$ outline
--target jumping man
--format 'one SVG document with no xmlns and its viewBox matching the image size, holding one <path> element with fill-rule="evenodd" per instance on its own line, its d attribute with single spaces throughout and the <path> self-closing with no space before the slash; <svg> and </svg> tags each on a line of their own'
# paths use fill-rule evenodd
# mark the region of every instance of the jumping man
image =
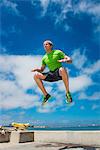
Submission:
<svg viewBox="0 0 100 150">
<path fill-rule="evenodd" d="M 46 90 L 43 84 L 43 81 L 54 82 L 54 81 L 63 80 L 65 86 L 66 92 L 66 100 L 69 104 L 70 103 L 72 102 L 72 98 L 69 90 L 69 83 L 68 74 L 65 68 L 63 67 L 62 66 L 62 62 L 71 63 L 72 63 L 72 59 L 66 55 L 60 50 L 52 50 L 53 46 L 53 43 L 49 40 L 45 40 L 47 41 L 44 41 L 43 45 L 46 52 L 47 53 L 43 56 L 42 61 L 42 66 L 39 68 L 33 69 L 32 72 L 35 72 L 34 76 L 34 80 L 35 80 L 38 86 L 41 90 L 44 96 L 42 104 L 43 105 L 48 101 L 51 96 Z M 43 73 L 45 72 L 43 72 L 46 66 L 49 68 L 49 72 Z"/>
</svg>

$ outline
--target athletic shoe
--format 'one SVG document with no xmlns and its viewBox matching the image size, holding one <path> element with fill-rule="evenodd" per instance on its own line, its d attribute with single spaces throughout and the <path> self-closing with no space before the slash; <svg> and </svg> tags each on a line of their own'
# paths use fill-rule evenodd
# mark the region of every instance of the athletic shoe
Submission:
<svg viewBox="0 0 100 150">
<path fill-rule="evenodd" d="M 66 101 L 67 103 L 71 103 L 72 101 L 71 93 L 69 92 L 67 92 L 66 95 L 67 100 Z"/>
<path fill-rule="evenodd" d="M 44 96 L 42 104 L 42 106 L 46 104 L 46 103 L 49 99 L 51 96 L 50 94 L 46 94 L 48 95 Z"/>
</svg>

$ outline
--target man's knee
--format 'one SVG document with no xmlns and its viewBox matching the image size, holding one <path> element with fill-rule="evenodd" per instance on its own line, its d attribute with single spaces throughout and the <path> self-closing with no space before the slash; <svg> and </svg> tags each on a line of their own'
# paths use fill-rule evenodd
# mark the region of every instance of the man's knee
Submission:
<svg viewBox="0 0 100 150">
<path fill-rule="evenodd" d="M 62 75 L 66 73 L 67 72 L 65 68 L 61 67 L 59 70 L 60 75 Z"/>
<path fill-rule="evenodd" d="M 43 73 L 36 72 L 34 74 L 34 80 L 39 79 L 43 80 L 47 77 L 42 74 Z"/>
<path fill-rule="evenodd" d="M 39 78 L 39 74 L 40 73 L 36 72 L 34 74 L 34 79 L 38 79 Z"/>
</svg>

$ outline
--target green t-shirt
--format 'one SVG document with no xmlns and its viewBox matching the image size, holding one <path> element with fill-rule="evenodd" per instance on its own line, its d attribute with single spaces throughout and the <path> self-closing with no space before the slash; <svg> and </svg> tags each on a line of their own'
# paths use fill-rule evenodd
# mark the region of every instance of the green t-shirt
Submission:
<svg viewBox="0 0 100 150">
<path fill-rule="evenodd" d="M 63 59 L 65 55 L 61 50 L 52 50 L 52 52 L 51 53 L 47 53 L 43 56 L 42 61 L 42 65 L 48 66 L 48 67 L 50 71 L 54 71 L 56 69 L 61 67 L 63 65 L 59 62 L 58 61 L 58 60 Z"/>
</svg>

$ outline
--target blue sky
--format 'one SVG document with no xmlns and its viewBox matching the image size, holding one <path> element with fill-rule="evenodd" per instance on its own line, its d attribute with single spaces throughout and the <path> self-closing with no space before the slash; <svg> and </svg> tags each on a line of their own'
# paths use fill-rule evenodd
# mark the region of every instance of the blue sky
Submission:
<svg viewBox="0 0 100 150">
<path fill-rule="evenodd" d="M 98 0 L 80 0 L 82 1 L 74 0 L 8 0 L 1 0 L 0 3 L 1 23 L 0 28 L 0 103 L 1 109 L 0 113 L 1 115 L 0 124 L 8 124 L 14 121 L 17 122 L 28 122 L 34 124 L 45 124 L 66 125 L 89 124 L 100 124 L 100 103 L 99 82 L 100 60 L 99 58 L 100 54 L 100 5 Z M 66 69 L 68 70 L 69 74 L 70 90 L 72 94 L 73 98 L 73 103 L 69 105 L 66 104 L 65 99 L 65 88 L 62 81 L 51 83 L 45 82 L 44 84 L 49 93 L 52 95 L 51 101 L 44 107 L 41 106 L 42 98 L 42 94 L 33 79 L 33 73 L 29 72 L 32 68 L 41 67 L 41 60 L 45 52 L 43 48 L 43 41 L 47 39 L 51 39 L 54 44 L 54 49 L 59 49 L 69 56 L 73 59 L 73 64 L 63 64 Z"/>
</svg>

